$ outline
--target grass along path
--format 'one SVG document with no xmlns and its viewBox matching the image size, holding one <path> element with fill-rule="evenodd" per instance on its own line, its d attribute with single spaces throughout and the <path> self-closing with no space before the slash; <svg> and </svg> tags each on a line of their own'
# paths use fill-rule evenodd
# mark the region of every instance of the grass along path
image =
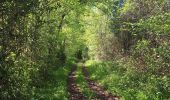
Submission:
<svg viewBox="0 0 170 100">
<path fill-rule="evenodd" d="M 50 78 L 49 76 L 48 80 L 44 80 L 43 82 L 39 83 L 40 86 L 39 87 L 35 87 L 35 93 L 33 93 L 34 95 L 31 100 L 68 100 L 69 96 L 67 89 L 67 78 L 68 74 L 70 71 L 70 67 L 68 67 L 72 64 L 68 64 L 63 67 L 58 68 L 60 69 L 54 69 L 50 70 L 49 75 L 50 73 Z"/>
<path fill-rule="evenodd" d="M 169 79 L 165 77 L 165 80 L 161 80 L 160 78 L 156 78 L 156 76 L 150 76 L 150 73 L 145 73 L 134 70 L 132 65 L 127 63 L 125 63 L 122 61 L 107 62 L 93 61 L 87 61 L 86 64 L 86 66 L 90 75 L 90 79 L 95 80 L 95 82 L 100 83 L 105 89 L 113 94 L 119 95 L 121 98 L 121 100 L 170 100 L 168 99 L 161 99 L 164 98 L 168 98 L 169 94 L 168 96 L 169 91 L 166 87 L 168 83 L 166 80 Z"/>
<path fill-rule="evenodd" d="M 105 90 L 104 88 L 94 81 L 90 79 L 89 73 L 88 72 L 85 66 L 83 67 L 82 68 L 82 72 L 85 78 L 88 83 L 88 88 L 89 86 L 90 90 L 94 91 L 97 96 L 98 99 L 103 100 L 118 100 L 121 98 L 117 96 L 114 96 L 110 93 Z"/>
</svg>

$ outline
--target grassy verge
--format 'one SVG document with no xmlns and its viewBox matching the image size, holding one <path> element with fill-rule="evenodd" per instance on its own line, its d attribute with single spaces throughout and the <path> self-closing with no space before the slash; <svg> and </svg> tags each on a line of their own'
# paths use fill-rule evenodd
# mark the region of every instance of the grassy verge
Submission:
<svg viewBox="0 0 170 100">
<path fill-rule="evenodd" d="M 50 74 L 48 81 L 44 81 L 43 86 L 39 87 L 40 88 L 35 88 L 35 92 L 34 96 L 35 95 L 32 99 L 33 100 L 68 100 L 69 95 L 67 89 L 67 81 L 68 73 L 70 72 L 70 68 L 72 65 L 72 63 L 69 63 L 64 66 L 59 68 L 60 69 L 55 69 L 55 68 L 51 70 L 50 70 L 49 74 Z M 42 84 L 41 82 L 40 84 Z"/>
<path fill-rule="evenodd" d="M 115 62 L 102 62 L 88 61 L 87 60 L 86 65 L 90 74 L 90 77 L 95 80 L 103 86 L 110 92 L 116 95 L 121 96 L 121 100 L 167 100 L 169 99 L 168 95 L 170 92 L 167 86 L 168 86 L 169 82 L 169 78 L 165 77 L 163 79 L 159 77 L 156 77 L 148 73 L 149 74 L 144 74 L 131 69 L 133 66 L 128 65 Z"/>
</svg>

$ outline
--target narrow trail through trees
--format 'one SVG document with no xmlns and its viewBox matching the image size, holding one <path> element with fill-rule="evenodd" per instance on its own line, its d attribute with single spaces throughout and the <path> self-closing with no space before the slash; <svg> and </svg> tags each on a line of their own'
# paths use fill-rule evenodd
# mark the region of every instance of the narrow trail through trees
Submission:
<svg viewBox="0 0 170 100">
<path fill-rule="evenodd" d="M 115 96 L 108 92 L 101 86 L 97 83 L 90 79 L 89 74 L 86 67 L 84 65 L 82 68 L 82 73 L 85 78 L 86 82 L 88 83 L 88 87 L 86 88 L 88 88 L 95 93 L 95 96 L 91 98 L 93 99 L 91 100 L 120 100 L 120 97 L 119 96 Z M 70 74 L 68 76 L 68 91 L 70 94 L 70 100 L 87 100 L 87 97 L 81 92 L 79 87 L 77 85 L 75 79 L 76 81 L 76 73 L 77 67 L 78 66 L 74 65 L 71 70 Z"/>
<path fill-rule="evenodd" d="M 76 72 L 77 66 L 75 65 L 73 65 L 71 71 L 68 76 L 68 83 L 67 81 L 68 85 L 68 91 L 70 94 L 70 100 L 86 100 L 86 98 L 82 93 L 81 91 L 80 93 L 80 89 L 77 85 L 75 81 L 76 79 Z"/>
</svg>

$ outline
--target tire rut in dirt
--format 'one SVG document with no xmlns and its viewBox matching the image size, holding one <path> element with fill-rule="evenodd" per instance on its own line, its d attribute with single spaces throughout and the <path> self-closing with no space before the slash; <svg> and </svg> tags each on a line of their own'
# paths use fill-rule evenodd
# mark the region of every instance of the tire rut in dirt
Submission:
<svg viewBox="0 0 170 100">
<path fill-rule="evenodd" d="M 82 67 L 82 72 L 88 84 L 88 86 L 91 90 L 95 92 L 96 96 L 97 99 L 100 100 L 120 100 L 120 97 L 118 96 L 114 96 L 110 93 L 108 92 L 101 86 L 92 80 L 90 79 L 89 74 L 86 67 Z"/>
<path fill-rule="evenodd" d="M 67 81 L 68 87 L 67 86 L 68 90 L 68 91 L 70 94 L 70 100 L 86 100 L 86 98 L 82 93 L 81 91 L 80 93 L 80 88 L 77 86 L 76 81 L 76 72 L 77 66 L 75 65 L 73 65 L 71 71 L 68 76 L 68 83 Z"/>
</svg>

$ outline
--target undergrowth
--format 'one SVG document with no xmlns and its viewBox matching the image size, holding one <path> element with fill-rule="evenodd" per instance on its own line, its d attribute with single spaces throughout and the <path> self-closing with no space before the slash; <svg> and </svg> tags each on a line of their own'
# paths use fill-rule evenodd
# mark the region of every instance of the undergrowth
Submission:
<svg viewBox="0 0 170 100">
<path fill-rule="evenodd" d="M 118 62 L 102 62 L 92 61 L 88 61 L 87 60 L 86 65 L 90 74 L 90 77 L 98 82 L 102 85 L 110 92 L 121 97 L 121 100 L 169 100 L 170 98 L 170 89 L 168 84 L 170 84 L 170 78 L 167 77 L 169 76 L 160 77 L 147 73 L 140 72 L 136 70 L 132 69 L 135 67 L 131 65 L 133 64 L 125 64 Z"/>
<path fill-rule="evenodd" d="M 32 100 L 68 100 L 69 96 L 69 94 L 67 90 L 67 81 L 68 73 L 70 72 L 70 68 L 72 65 L 71 61 L 70 63 L 67 63 L 66 65 L 59 68 L 55 68 L 51 69 L 48 73 L 49 73 L 48 77 L 49 76 L 47 80 L 41 81 L 43 82 L 38 84 L 40 84 L 40 87 L 35 87 L 35 90 L 34 97 L 32 97 Z"/>
</svg>

